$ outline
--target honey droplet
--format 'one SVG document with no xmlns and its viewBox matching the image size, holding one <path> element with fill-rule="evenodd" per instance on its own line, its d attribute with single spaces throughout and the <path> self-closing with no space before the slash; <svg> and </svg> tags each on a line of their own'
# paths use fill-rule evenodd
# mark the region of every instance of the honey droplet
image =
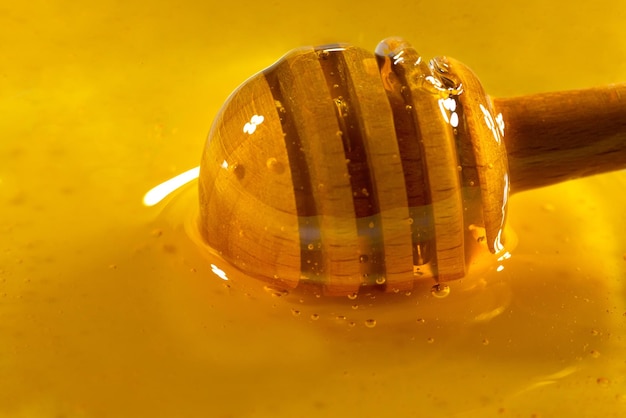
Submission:
<svg viewBox="0 0 626 418">
<path fill-rule="evenodd" d="M 434 285 L 431 289 L 431 293 L 434 297 L 439 298 L 443 298 L 447 297 L 450 293 L 450 287 L 447 285 L 438 283 Z"/>
<path fill-rule="evenodd" d="M 376 325 L 376 320 L 374 319 L 369 319 L 365 320 L 365 326 L 369 328 L 374 328 Z"/>
</svg>

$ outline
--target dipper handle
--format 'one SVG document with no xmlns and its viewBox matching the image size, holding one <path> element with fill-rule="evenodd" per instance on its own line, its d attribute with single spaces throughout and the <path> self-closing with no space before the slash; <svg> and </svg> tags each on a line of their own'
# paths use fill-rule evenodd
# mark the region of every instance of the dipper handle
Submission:
<svg viewBox="0 0 626 418">
<path fill-rule="evenodd" d="M 602 87 L 571 91 L 545 93 L 512 98 L 498 98 L 493 100 L 496 112 L 501 112 L 506 123 L 504 138 L 507 150 L 512 193 L 545 186 L 580 177 L 626 168 L 626 83 Z"/>
</svg>

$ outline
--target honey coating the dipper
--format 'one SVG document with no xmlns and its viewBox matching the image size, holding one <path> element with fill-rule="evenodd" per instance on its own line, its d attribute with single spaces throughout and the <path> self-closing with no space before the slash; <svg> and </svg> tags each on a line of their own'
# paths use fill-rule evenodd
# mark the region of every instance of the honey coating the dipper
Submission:
<svg viewBox="0 0 626 418">
<path fill-rule="evenodd" d="M 365 287 L 377 287 L 388 291 L 411 290 L 414 280 L 448 280 L 462 278 L 478 252 L 500 253 L 509 187 L 502 123 L 473 73 L 455 60 L 442 57 L 426 63 L 408 43 L 396 37 L 381 41 L 374 54 L 346 44 L 293 50 L 271 67 L 248 80 L 230 98 L 215 121 L 203 155 L 199 183 L 200 207 L 200 231 L 207 244 L 247 274 L 290 287 L 311 283 L 323 287 L 325 294 L 346 295 Z"/>
<path fill-rule="evenodd" d="M 508 194 L 626 167 L 626 84 L 567 92 L 547 93 L 518 98 L 490 99 L 471 70 L 451 57 L 438 57 L 426 62 L 409 43 L 398 37 L 381 40 L 374 54 L 353 46 L 341 44 L 296 49 L 237 88 L 214 121 L 202 158 L 199 182 L 199 231 L 206 244 L 247 275 L 290 288 L 313 284 L 329 295 L 349 295 L 365 287 L 397 292 L 411 289 L 416 281 L 428 279 L 437 283 L 461 278 L 485 255 L 503 251 Z"/>
</svg>

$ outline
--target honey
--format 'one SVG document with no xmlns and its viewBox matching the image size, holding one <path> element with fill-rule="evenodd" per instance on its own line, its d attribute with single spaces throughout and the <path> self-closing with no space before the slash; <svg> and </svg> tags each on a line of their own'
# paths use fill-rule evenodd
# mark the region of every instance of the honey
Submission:
<svg viewBox="0 0 626 418">
<path fill-rule="evenodd" d="M 388 9 L 389 18 L 381 19 L 380 3 L 367 1 L 360 6 L 322 1 L 303 15 L 301 3 L 279 2 L 280 14 L 262 3 L 242 2 L 224 7 L 204 2 L 181 4 L 162 1 L 134 5 L 99 2 L 87 8 L 60 1 L 5 6 L 0 21 L 5 66 L 0 73 L 0 298 L 0 417 L 201 416 L 305 416 L 618 417 L 626 414 L 626 301 L 625 172 L 616 172 L 515 195 L 510 199 L 508 223 L 520 241 L 510 255 L 478 274 L 447 283 L 446 291 L 427 282 L 408 292 L 356 294 L 334 299 L 275 288 L 246 276 L 199 248 L 189 231 L 197 204 L 196 184 L 189 184 L 161 203 L 147 208 L 141 200 L 150 188 L 197 165 L 210 122 L 231 89 L 292 47 L 343 40 L 370 48 L 386 36 L 398 34 L 411 39 L 426 57 L 446 52 L 474 67 L 489 92 L 501 96 L 624 82 L 626 34 L 623 24 L 626 6 L 617 1 L 579 9 L 526 1 L 523 15 L 516 4 L 447 2 L 448 19 L 407 2 Z M 268 169 L 281 170 L 274 162 L 267 161 Z"/>
</svg>

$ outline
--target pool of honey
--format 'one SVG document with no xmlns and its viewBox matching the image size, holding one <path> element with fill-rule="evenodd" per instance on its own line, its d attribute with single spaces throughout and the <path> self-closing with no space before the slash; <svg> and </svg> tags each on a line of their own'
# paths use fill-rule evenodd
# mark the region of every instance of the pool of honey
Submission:
<svg viewBox="0 0 626 418">
<path fill-rule="evenodd" d="M 450 285 L 450 294 L 442 299 L 430 294 L 430 284 L 420 284 L 410 293 L 328 299 L 264 286 L 206 254 L 189 235 L 197 196 L 192 183 L 155 207 L 143 207 L 141 198 L 149 188 L 197 164 L 211 120 L 226 97 L 241 81 L 297 45 L 347 41 L 369 48 L 388 35 L 404 35 L 427 57 L 448 53 L 472 67 L 492 95 L 511 95 L 582 87 L 626 81 L 626 7 L 619 0 L 574 8 L 537 1 L 523 2 L 524 14 L 515 3 L 450 1 L 441 6 L 404 2 L 384 7 L 373 1 L 355 4 L 321 1 L 305 8 L 301 2 L 235 2 L 227 6 L 208 2 L 99 2 L 88 7 L 61 0 L 1 6 L 0 29 L 4 60 L 0 76 L 0 417 L 105 417 L 140 416 L 291 417 L 295 416 L 618 417 L 626 415 L 626 263 L 625 172 L 611 173 L 512 196 L 509 223 L 520 240 L 511 258 Z M 226 272 L 228 282 L 216 275 L 216 267 Z"/>
</svg>

